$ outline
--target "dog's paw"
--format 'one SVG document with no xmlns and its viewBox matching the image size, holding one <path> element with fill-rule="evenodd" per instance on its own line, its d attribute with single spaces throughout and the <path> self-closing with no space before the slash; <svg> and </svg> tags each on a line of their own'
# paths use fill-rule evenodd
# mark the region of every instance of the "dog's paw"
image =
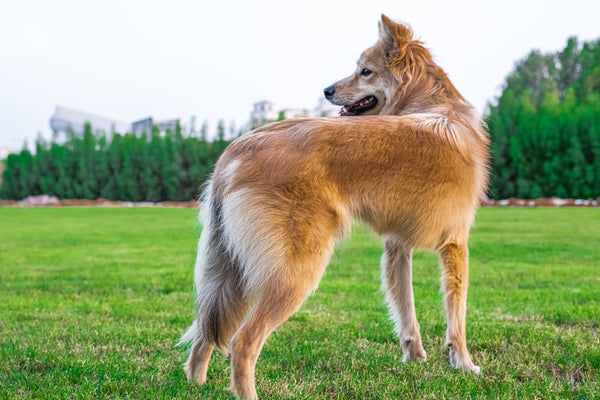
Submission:
<svg viewBox="0 0 600 400">
<path fill-rule="evenodd" d="M 471 360 L 471 358 L 467 350 L 465 349 L 461 352 L 456 350 L 451 344 L 448 345 L 449 353 L 449 360 L 452 368 L 459 369 L 466 372 L 472 372 L 477 375 L 479 375 L 481 370 L 479 366 L 475 365 Z"/>
<path fill-rule="evenodd" d="M 426 361 L 427 357 L 425 350 L 423 348 L 420 340 L 415 340 L 409 339 L 402 342 L 403 353 L 403 357 L 402 361 L 404 362 L 411 361 L 415 361 L 422 362 Z"/>
<path fill-rule="evenodd" d="M 192 381 L 195 378 L 193 369 L 188 361 L 184 366 L 184 371 L 186 375 L 188 381 Z"/>
<path fill-rule="evenodd" d="M 405 363 L 411 361 L 421 362 L 425 362 L 427 358 L 426 353 L 424 350 L 421 353 L 417 354 L 413 354 L 405 352 L 404 351 L 402 361 Z"/>
<path fill-rule="evenodd" d="M 188 381 L 192 382 L 191 381 L 195 380 L 200 386 L 207 382 L 207 376 L 205 372 L 199 371 L 195 371 L 193 367 L 187 363 L 186 363 L 184 367 L 184 370 Z"/>
<path fill-rule="evenodd" d="M 470 372 L 476 375 L 479 375 L 480 373 L 480 367 L 471 363 L 471 365 L 469 366 L 463 366 L 459 367 L 462 371 L 466 372 Z"/>
<path fill-rule="evenodd" d="M 246 390 L 237 388 L 234 384 L 231 384 L 230 386 L 225 389 L 230 392 L 231 392 L 236 399 L 247 400 L 257 400 L 258 398 L 255 388 L 253 386 L 245 389 Z"/>
</svg>

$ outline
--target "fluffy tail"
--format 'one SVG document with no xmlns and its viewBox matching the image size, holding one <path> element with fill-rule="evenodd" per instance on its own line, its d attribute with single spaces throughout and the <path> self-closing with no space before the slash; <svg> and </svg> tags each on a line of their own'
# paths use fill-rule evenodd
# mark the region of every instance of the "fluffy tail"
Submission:
<svg viewBox="0 0 600 400">
<path fill-rule="evenodd" d="M 198 246 L 198 251 L 194 275 L 197 311 L 197 318 L 180 339 L 178 345 L 190 341 L 216 344 L 222 352 L 227 352 L 228 343 L 248 312 L 248 305 L 244 295 L 241 266 L 232 256 L 226 245 L 227 238 L 223 222 L 224 218 L 221 197 L 212 190 L 213 185 L 209 184 L 204 193 L 202 202 L 203 208 L 201 214 L 204 223 Z"/>
<path fill-rule="evenodd" d="M 197 329 L 197 320 L 195 320 L 192 324 L 180 338 L 176 345 L 177 346 L 179 346 L 183 344 L 191 342 L 197 335 L 198 330 Z"/>
</svg>

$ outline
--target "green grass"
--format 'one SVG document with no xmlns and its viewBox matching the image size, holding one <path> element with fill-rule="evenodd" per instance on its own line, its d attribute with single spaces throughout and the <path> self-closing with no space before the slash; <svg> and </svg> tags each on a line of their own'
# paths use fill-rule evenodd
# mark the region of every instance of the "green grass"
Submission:
<svg viewBox="0 0 600 400">
<path fill-rule="evenodd" d="M 467 323 L 468 346 L 476 363 L 483 368 L 480 377 L 451 370 L 443 346 L 445 327 L 437 256 L 418 252 L 414 259 L 414 283 L 417 312 L 428 362 L 403 364 L 399 347 L 380 292 L 379 263 L 382 246 L 369 232 L 357 226 L 351 238 L 338 248 L 317 291 L 267 342 L 257 364 L 257 388 L 260 398 L 337 399 L 478 399 L 482 398 L 529 399 L 598 399 L 600 373 L 600 209 L 481 209 L 470 236 L 471 265 Z M 181 367 L 188 349 L 173 346 L 193 317 L 192 275 L 198 231 L 194 210 L 166 209 L 91 209 L 0 208 L 0 399 L 59 398 L 232 398 L 224 389 L 229 383 L 229 360 L 218 353 L 212 356 L 207 384 L 202 387 L 187 383 Z"/>
</svg>

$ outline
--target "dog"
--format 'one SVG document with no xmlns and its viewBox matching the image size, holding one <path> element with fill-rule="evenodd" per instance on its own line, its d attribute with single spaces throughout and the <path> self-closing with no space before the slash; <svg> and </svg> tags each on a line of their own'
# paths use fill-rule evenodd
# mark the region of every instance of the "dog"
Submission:
<svg viewBox="0 0 600 400">
<path fill-rule="evenodd" d="M 319 282 L 337 241 L 342 240 L 354 218 L 364 222 L 386 242 L 381 262 L 382 278 L 388 304 L 403 351 L 403 360 L 426 360 L 413 300 L 411 259 L 413 249 L 431 249 L 439 253 L 442 266 L 442 285 L 447 313 L 446 343 L 452 367 L 480 373 L 467 350 L 465 328 L 468 275 L 468 236 L 480 196 L 485 192 L 488 178 L 488 135 L 481 119 L 472 106 L 463 98 L 420 41 L 414 39 L 411 29 L 382 15 L 376 44 L 361 54 L 355 73 L 323 90 L 328 101 L 341 106 L 341 117 L 288 120 L 260 127 L 231 142 L 219 159 L 201 198 L 201 218 L 203 222 L 194 274 L 198 316 L 179 342 L 193 342 L 185 368 L 188 379 L 205 383 L 208 363 L 215 346 L 231 356 L 231 384 L 229 388 L 238 398 L 253 399 L 257 397 L 254 380 L 255 364 L 268 335 L 297 311 Z"/>
</svg>

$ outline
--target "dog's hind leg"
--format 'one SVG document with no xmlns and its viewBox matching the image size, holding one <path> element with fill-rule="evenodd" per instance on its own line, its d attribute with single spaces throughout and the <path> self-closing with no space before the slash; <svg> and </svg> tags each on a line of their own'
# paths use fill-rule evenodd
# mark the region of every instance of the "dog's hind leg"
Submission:
<svg viewBox="0 0 600 400">
<path fill-rule="evenodd" d="M 316 287 L 322 275 L 332 249 L 321 250 L 311 249 L 316 254 L 321 254 L 311 263 L 291 263 L 267 278 L 257 294 L 255 305 L 242 325 L 233 337 L 230 345 L 232 357 L 231 385 L 229 389 L 236 395 L 244 399 L 253 399 L 257 396 L 255 386 L 255 364 L 262 348 L 268 336 L 281 324 L 297 311 L 308 296 Z"/>
<path fill-rule="evenodd" d="M 385 241 L 385 252 L 381 259 L 382 275 L 382 280 L 386 293 L 386 298 L 390 312 L 395 324 L 395 330 L 399 337 L 403 350 L 403 361 L 412 360 L 423 361 L 427 358 L 423 348 L 420 333 L 420 328 L 416 316 L 412 284 L 412 251 L 396 240 L 390 238 Z"/>
<path fill-rule="evenodd" d="M 199 385 L 205 384 L 207 377 L 207 373 L 209 361 L 213 350 L 216 345 L 207 341 L 197 336 L 192 345 L 189 357 L 184 367 L 188 380 L 192 380 L 195 376 Z"/>
<path fill-rule="evenodd" d="M 439 251 L 442 262 L 442 284 L 445 294 L 445 300 L 447 312 L 447 325 L 446 345 L 449 349 L 449 357 L 452 367 L 477 373 L 480 371 L 479 367 L 473 364 L 466 345 L 466 330 L 465 326 L 466 314 L 466 305 L 468 282 L 468 248 L 465 240 L 451 242 L 443 246 Z"/>
</svg>

